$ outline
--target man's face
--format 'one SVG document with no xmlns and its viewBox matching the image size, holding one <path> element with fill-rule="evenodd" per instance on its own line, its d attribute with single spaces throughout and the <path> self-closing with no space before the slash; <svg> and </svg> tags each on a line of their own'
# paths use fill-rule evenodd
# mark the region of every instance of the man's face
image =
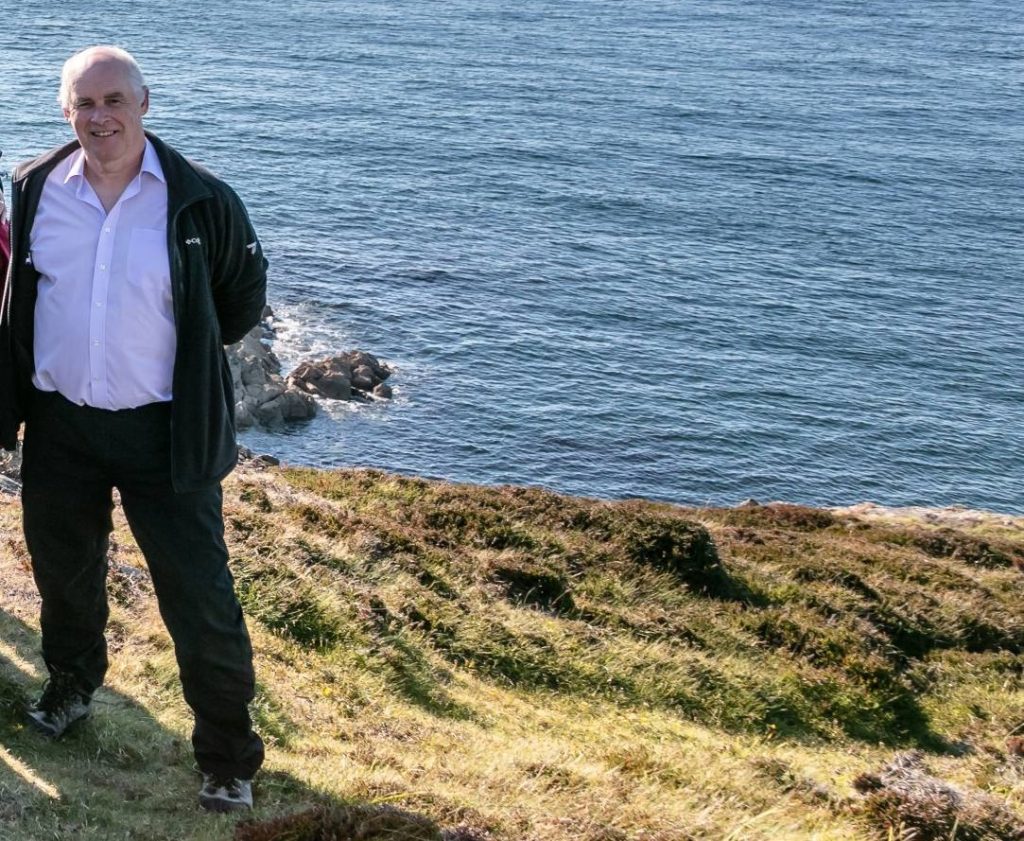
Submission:
<svg viewBox="0 0 1024 841">
<path fill-rule="evenodd" d="M 139 91 L 134 84 L 124 63 L 113 57 L 99 55 L 81 68 L 71 82 L 69 104 L 64 109 L 64 116 L 70 122 L 85 153 L 86 163 L 102 171 L 108 171 L 137 165 L 145 145 L 142 117 L 148 110 L 148 90 Z"/>
</svg>

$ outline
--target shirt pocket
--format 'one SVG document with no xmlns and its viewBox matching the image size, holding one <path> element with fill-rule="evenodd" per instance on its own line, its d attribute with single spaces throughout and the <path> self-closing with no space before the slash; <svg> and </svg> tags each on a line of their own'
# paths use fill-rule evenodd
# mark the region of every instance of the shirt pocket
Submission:
<svg viewBox="0 0 1024 841">
<path fill-rule="evenodd" d="M 171 292 L 165 230 L 135 228 L 131 230 L 126 263 L 126 280 L 148 303 L 170 302 Z"/>
</svg>

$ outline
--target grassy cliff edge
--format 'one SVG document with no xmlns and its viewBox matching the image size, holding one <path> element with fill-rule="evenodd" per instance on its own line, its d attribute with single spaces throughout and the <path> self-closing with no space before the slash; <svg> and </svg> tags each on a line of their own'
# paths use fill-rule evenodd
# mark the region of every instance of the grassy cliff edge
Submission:
<svg viewBox="0 0 1024 841">
<path fill-rule="evenodd" d="M 94 717 L 58 744 L 41 742 L 21 725 L 21 708 L 41 680 L 35 595 L 14 497 L 0 499 L 4 536 L 0 639 L 0 838 L 165 839 L 471 841 L 677 841 L 685 839 L 1024 839 L 1024 611 L 1020 597 L 1024 559 L 1024 519 L 970 514 L 946 517 L 865 507 L 834 511 L 779 504 L 696 510 L 642 501 L 608 502 L 564 496 L 533 488 L 464 486 L 360 470 L 262 469 L 250 463 L 225 484 L 225 511 L 233 571 L 254 640 L 260 685 L 254 713 L 270 749 L 253 823 L 203 815 L 193 806 L 196 786 L 174 659 L 138 552 L 120 516 L 111 555 L 111 671 Z"/>
</svg>

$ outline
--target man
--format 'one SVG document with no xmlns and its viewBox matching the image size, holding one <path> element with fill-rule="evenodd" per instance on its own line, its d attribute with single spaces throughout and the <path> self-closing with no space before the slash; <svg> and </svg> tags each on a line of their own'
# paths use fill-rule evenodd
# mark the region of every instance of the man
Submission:
<svg viewBox="0 0 1024 841">
<path fill-rule="evenodd" d="M 142 129 L 150 95 L 135 59 L 121 49 L 99 45 L 72 56 L 63 68 L 60 102 L 77 140 L 17 168 L 11 179 L 12 266 L 0 318 L 0 445 L 12 450 L 23 421 L 23 525 L 41 602 L 42 650 L 50 676 L 41 695 L 28 709 L 28 723 L 53 738 L 89 714 L 92 694 L 102 684 L 107 666 L 104 630 L 108 614 L 105 579 L 114 486 L 119 490 L 124 513 L 149 567 L 161 613 L 174 643 L 185 699 L 194 712 L 193 748 L 203 779 L 199 801 L 206 810 L 225 811 L 252 808 L 251 779 L 263 761 L 263 743 L 253 729 L 247 706 L 255 694 L 251 645 L 227 566 L 220 481 L 236 464 L 232 382 L 222 346 L 239 340 L 258 320 L 264 307 L 266 262 L 243 205 L 229 187 Z"/>
</svg>

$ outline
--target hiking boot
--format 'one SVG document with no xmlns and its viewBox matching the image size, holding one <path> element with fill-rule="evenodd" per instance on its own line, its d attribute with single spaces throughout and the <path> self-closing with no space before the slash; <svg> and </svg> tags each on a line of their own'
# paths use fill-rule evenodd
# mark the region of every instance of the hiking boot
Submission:
<svg viewBox="0 0 1024 841">
<path fill-rule="evenodd" d="M 58 738 L 75 722 L 87 718 L 90 712 L 91 700 L 89 694 L 80 691 L 74 677 L 68 673 L 55 671 L 45 683 L 40 697 L 29 705 L 26 712 L 28 723 L 41 733 L 52 738 Z"/>
<path fill-rule="evenodd" d="M 204 773 L 202 786 L 199 795 L 199 801 L 202 808 L 208 811 L 220 813 L 251 810 L 253 805 L 252 781 L 235 778 L 226 778 Z"/>
</svg>

